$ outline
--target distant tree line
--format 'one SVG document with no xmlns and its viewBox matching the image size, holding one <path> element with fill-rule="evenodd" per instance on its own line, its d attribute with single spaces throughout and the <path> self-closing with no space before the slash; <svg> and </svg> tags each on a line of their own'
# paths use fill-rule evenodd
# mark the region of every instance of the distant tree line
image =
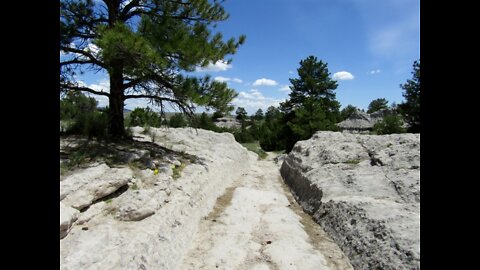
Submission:
<svg viewBox="0 0 480 270">
<path fill-rule="evenodd" d="M 167 119 L 164 114 L 160 114 L 149 108 L 135 108 L 126 118 L 126 126 L 173 127 L 189 127 L 198 128 L 220 132 L 231 132 L 237 141 L 243 143 L 258 142 L 263 150 L 270 151 L 277 151 L 284 150 L 289 152 L 297 141 L 310 138 L 318 130 L 339 131 L 338 123 L 348 118 L 359 109 L 351 104 L 340 110 L 340 104 L 336 99 L 335 90 L 338 86 L 336 81 L 332 79 L 328 71 L 327 64 L 313 56 L 310 56 L 300 62 L 300 66 L 297 70 L 298 78 L 290 78 L 291 90 L 288 99 L 278 107 L 270 106 L 265 112 L 260 108 L 250 117 L 244 107 L 237 107 L 235 119 L 240 123 L 240 128 L 222 128 L 215 125 L 215 121 L 227 113 L 220 111 L 216 111 L 212 114 L 202 113 L 187 117 L 180 113 L 173 114 Z M 393 102 L 390 106 L 385 98 L 379 98 L 372 100 L 368 106 L 367 113 L 374 113 L 381 110 L 389 110 L 388 114 L 373 127 L 373 134 L 387 134 L 420 131 L 420 60 L 414 62 L 413 69 L 413 78 L 400 86 L 404 91 L 405 102 L 397 105 Z M 96 109 L 96 101 L 76 92 L 67 94 L 61 101 L 61 119 L 74 122 L 70 131 L 88 133 L 88 131 L 106 127 L 106 115 Z M 97 130 L 94 134 L 106 134 L 106 130 L 101 132 Z"/>
</svg>

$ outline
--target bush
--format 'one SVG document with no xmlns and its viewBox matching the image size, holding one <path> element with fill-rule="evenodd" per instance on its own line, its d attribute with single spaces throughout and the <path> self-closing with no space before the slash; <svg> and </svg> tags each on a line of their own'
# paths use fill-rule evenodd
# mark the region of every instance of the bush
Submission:
<svg viewBox="0 0 480 270">
<path fill-rule="evenodd" d="M 182 114 L 178 113 L 177 113 L 173 115 L 172 115 L 169 121 L 169 126 L 174 128 L 178 128 L 187 126 L 187 122 L 184 118 Z"/>
<path fill-rule="evenodd" d="M 148 107 L 146 109 L 142 108 L 135 108 L 128 116 L 126 120 L 126 126 L 143 126 L 160 127 L 161 123 L 160 118 L 158 114 Z"/>
<path fill-rule="evenodd" d="M 394 115 L 388 115 L 384 117 L 384 119 L 376 123 L 373 128 L 374 133 L 381 135 L 387 134 L 404 133 L 406 132 L 405 128 L 402 127 L 403 123 L 403 122 L 400 116 L 396 114 L 392 114 Z"/>
<path fill-rule="evenodd" d="M 191 127 L 198 128 L 208 130 L 217 131 L 217 127 L 214 123 L 211 117 L 208 116 L 207 113 L 204 112 L 199 116 L 196 115 L 192 121 Z"/>
<path fill-rule="evenodd" d="M 101 138 L 105 138 L 107 134 L 108 122 L 108 118 L 107 113 L 95 111 L 91 112 L 84 113 L 78 116 L 74 124 L 67 131 L 68 133 L 84 135 L 88 136 L 90 138 L 94 137 Z"/>
<path fill-rule="evenodd" d="M 107 134 L 108 122 L 108 109 L 104 112 L 97 110 L 97 101 L 93 98 L 86 96 L 80 92 L 71 92 L 66 95 L 64 99 L 60 100 L 60 119 L 65 123 L 69 123 L 64 126 L 66 134 L 72 134 L 85 135 L 89 137 L 105 138 Z"/>
<path fill-rule="evenodd" d="M 241 129 L 234 132 L 233 134 L 235 138 L 236 141 L 240 143 L 247 143 L 254 142 L 255 140 L 251 133 L 250 134 L 251 128 L 247 129 L 245 124 L 242 124 L 242 125 Z"/>
</svg>

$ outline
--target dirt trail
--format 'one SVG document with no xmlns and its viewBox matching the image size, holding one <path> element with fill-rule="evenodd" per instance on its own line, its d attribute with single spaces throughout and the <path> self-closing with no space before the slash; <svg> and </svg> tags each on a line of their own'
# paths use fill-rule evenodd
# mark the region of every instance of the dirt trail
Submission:
<svg viewBox="0 0 480 270">
<path fill-rule="evenodd" d="M 192 241 L 192 245 L 179 269 L 227 269 L 231 270 L 250 269 L 300 269 L 304 270 L 313 269 L 353 269 L 348 260 L 341 250 L 309 216 L 303 212 L 282 180 L 279 171 L 279 167 L 272 159 L 273 155 L 269 154 L 268 159 L 260 161 L 246 174 L 234 182 L 218 200 L 212 212 L 201 222 L 198 233 Z"/>
</svg>

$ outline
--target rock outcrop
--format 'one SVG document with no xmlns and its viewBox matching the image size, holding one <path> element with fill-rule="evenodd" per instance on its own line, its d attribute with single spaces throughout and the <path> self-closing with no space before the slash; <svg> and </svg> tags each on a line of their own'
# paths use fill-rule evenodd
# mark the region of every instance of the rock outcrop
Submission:
<svg viewBox="0 0 480 270">
<path fill-rule="evenodd" d="M 217 127 L 224 128 L 237 128 L 237 129 L 241 127 L 241 123 L 237 120 L 235 118 L 227 117 L 221 117 L 223 118 L 218 118 L 214 123 Z"/>
<path fill-rule="evenodd" d="M 378 122 L 382 120 L 387 115 L 393 113 L 387 109 L 383 109 L 376 112 L 369 114 L 365 112 L 358 110 L 351 114 L 348 118 L 341 122 L 336 125 L 344 131 L 354 133 L 366 133 L 371 130 L 372 130 L 374 125 Z"/>
<path fill-rule="evenodd" d="M 257 158 L 253 153 L 248 151 L 234 140 L 231 134 L 186 128 L 152 129 L 145 135 L 142 128 L 137 127 L 132 129 L 135 140 L 142 142 L 154 142 L 170 152 L 168 156 L 151 158 L 148 169 L 141 169 L 131 165 L 123 165 L 118 168 L 109 166 L 104 163 L 94 165 L 90 168 L 79 169 L 60 181 L 61 190 L 60 257 L 60 269 L 176 269 L 198 228 L 199 221 L 211 211 L 216 200 L 233 181 L 244 173 Z M 133 156 L 131 162 L 138 162 Z M 172 149 L 177 155 L 172 154 Z M 189 159 L 184 158 L 188 154 Z"/>
<path fill-rule="evenodd" d="M 309 140 L 297 142 L 291 152 L 285 159 L 281 168 L 282 177 L 292 190 L 296 198 L 303 207 L 342 249 L 349 258 L 355 269 L 420 269 L 420 134 L 370 135 L 351 134 L 336 132 L 317 132 Z"/>
</svg>

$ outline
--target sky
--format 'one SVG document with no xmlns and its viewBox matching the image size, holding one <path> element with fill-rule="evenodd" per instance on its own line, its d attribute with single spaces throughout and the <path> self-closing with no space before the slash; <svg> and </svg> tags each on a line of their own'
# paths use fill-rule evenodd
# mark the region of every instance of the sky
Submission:
<svg viewBox="0 0 480 270">
<path fill-rule="evenodd" d="M 384 98 L 391 102 L 400 103 L 404 100 L 400 86 L 412 77 L 413 61 L 420 59 L 420 0 L 228 0 L 222 5 L 230 15 L 228 20 L 218 23 L 216 30 L 222 33 L 225 39 L 246 35 L 246 41 L 234 55 L 228 55 L 225 59 L 232 58 L 231 65 L 220 61 L 204 69 L 198 69 L 189 75 L 202 76 L 208 74 L 217 80 L 226 82 L 229 86 L 237 91 L 238 95 L 232 102 L 236 107 L 244 107 L 249 114 L 254 114 L 260 107 L 264 112 L 270 106 L 276 106 L 288 98 L 290 78 L 298 78 L 297 70 L 300 61 L 312 55 L 326 63 L 331 77 L 337 81 L 336 97 L 342 108 L 350 104 L 362 109 L 367 109 L 370 102 L 378 98 Z M 107 73 L 92 74 L 88 73 L 79 78 L 87 85 L 94 89 L 109 89 Z M 147 106 L 144 100 L 127 100 L 125 108 L 130 109 Z M 107 100 L 101 96 L 97 98 L 100 107 L 108 104 Z"/>
</svg>

